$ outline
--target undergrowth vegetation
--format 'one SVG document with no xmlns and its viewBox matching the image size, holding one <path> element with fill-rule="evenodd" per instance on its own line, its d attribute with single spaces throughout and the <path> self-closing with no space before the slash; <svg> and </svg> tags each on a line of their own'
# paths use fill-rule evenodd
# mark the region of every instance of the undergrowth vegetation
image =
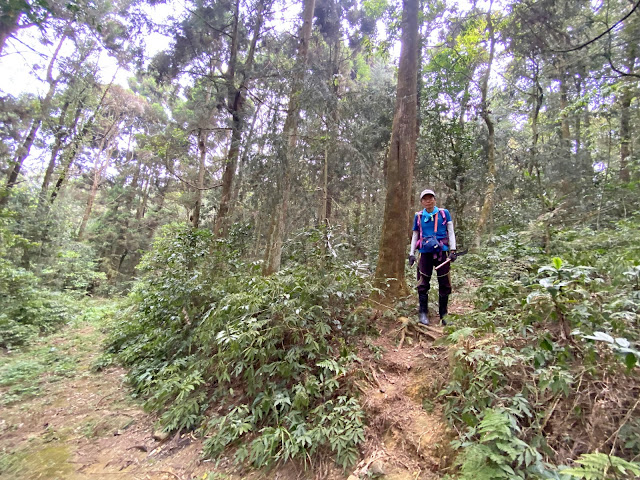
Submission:
<svg viewBox="0 0 640 480">
<path fill-rule="evenodd" d="M 368 311 L 358 305 L 370 291 L 369 272 L 363 264 L 345 261 L 334 249 L 321 248 L 323 233 L 317 230 L 306 236 L 305 264 L 289 264 L 278 273 L 266 278 L 261 276 L 259 263 L 245 263 L 242 258 L 243 232 L 239 229 L 226 240 L 215 239 L 210 232 L 174 225 L 166 227 L 140 265 L 141 278 L 130 295 L 130 306 L 111 335 L 104 364 L 115 358 L 130 369 L 129 380 L 135 393 L 146 399 L 146 409 L 160 413 L 160 425 L 165 431 L 195 430 L 205 436 L 205 454 L 215 459 L 226 449 L 235 449 L 235 460 L 265 467 L 294 457 L 311 463 L 317 455 L 330 456 L 342 467 L 353 465 L 359 456 L 358 445 L 364 441 L 364 413 L 346 381 L 352 366 L 358 359 L 345 340 L 349 337 L 367 331 Z"/>
<path fill-rule="evenodd" d="M 0 356 L 0 407 L 11 405 L 45 394 L 47 390 L 47 385 L 74 377 L 82 366 L 82 359 L 91 354 L 99 343 L 98 339 L 103 335 L 98 329 L 108 324 L 118 306 L 117 302 L 109 300 L 76 299 L 74 314 L 65 319 L 80 331 L 73 328 L 40 338 L 32 338 L 29 345 Z"/>
<path fill-rule="evenodd" d="M 371 293 L 370 272 L 363 264 L 349 262 L 343 252 L 327 246 L 322 230 L 304 231 L 289 247 L 289 264 L 274 276 L 261 277 L 259 263 L 243 262 L 245 232 L 238 227 L 228 240 L 215 239 L 208 231 L 173 225 L 166 227 L 140 265 L 141 277 L 128 300 L 128 306 L 112 332 L 102 364 L 118 361 L 129 368 L 129 382 L 149 411 L 157 412 L 161 428 L 167 431 L 195 431 L 205 437 L 204 454 L 213 459 L 232 454 L 237 462 L 262 467 L 295 458 L 311 465 L 318 456 L 330 456 L 345 469 L 356 462 L 364 436 L 365 412 L 351 389 L 350 376 L 360 367 L 354 337 L 369 335 L 371 312 L 360 304 Z M 474 294 L 475 310 L 463 316 L 454 316 L 443 343 L 448 346 L 449 368 L 447 377 L 433 383 L 432 395 L 443 403 L 446 418 L 458 435 L 451 445 L 458 453 L 449 474 L 461 479 L 634 478 L 640 447 L 638 360 L 640 293 L 638 266 L 640 226 L 636 219 L 619 223 L 614 231 L 556 231 L 551 256 L 526 233 L 507 233 L 497 237 L 479 254 L 470 254 L 456 265 L 456 281 L 481 283 Z"/>
<path fill-rule="evenodd" d="M 38 335 L 53 332 L 79 312 L 78 305 L 78 292 L 71 287 L 64 290 L 50 288 L 30 269 L 24 252 L 38 249 L 39 245 L 25 238 L 8 227 L 13 215 L 4 210 L 0 212 L 0 348 L 11 349 L 32 343 Z M 72 278 L 78 267 L 69 267 L 64 275 L 56 269 L 58 277 Z"/>
<path fill-rule="evenodd" d="M 482 284 L 475 293 L 476 310 L 458 318 L 445 341 L 450 347 L 450 371 L 448 377 L 439 387 L 438 396 L 444 404 L 447 419 L 460 435 L 453 444 L 459 451 L 457 465 L 462 479 L 538 478 L 637 478 L 640 452 L 640 422 L 638 412 L 640 385 L 638 381 L 640 290 L 637 280 L 640 226 L 638 220 L 620 222 L 614 230 L 598 231 L 588 230 L 557 232 L 554 243 L 555 255 L 546 255 L 524 234 L 508 234 L 495 238 L 482 255 L 469 255 L 457 274 L 482 279 Z M 574 468 L 561 467 L 575 461 Z"/>
</svg>

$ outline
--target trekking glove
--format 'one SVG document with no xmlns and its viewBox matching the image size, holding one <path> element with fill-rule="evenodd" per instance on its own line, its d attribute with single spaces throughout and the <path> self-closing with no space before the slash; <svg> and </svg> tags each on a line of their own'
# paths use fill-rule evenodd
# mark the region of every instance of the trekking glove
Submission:
<svg viewBox="0 0 640 480">
<path fill-rule="evenodd" d="M 413 266 L 416 260 L 416 257 L 413 255 L 409 255 L 408 259 L 409 265 L 409 266 Z"/>
<path fill-rule="evenodd" d="M 457 254 L 455 250 L 452 250 L 449 255 L 450 262 L 453 263 L 457 258 Z"/>
</svg>

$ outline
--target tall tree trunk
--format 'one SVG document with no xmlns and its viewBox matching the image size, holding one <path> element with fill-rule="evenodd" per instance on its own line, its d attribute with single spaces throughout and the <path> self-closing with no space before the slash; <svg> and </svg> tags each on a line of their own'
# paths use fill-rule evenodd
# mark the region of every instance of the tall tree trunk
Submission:
<svg viewBox="0 0 640 480">
<path fill-rule="evenodd" d="M 590 130 L 591 124 L 591 117 L 589 107 L 588 105 L 585 105 L 583 116 L 583 162 L 584 164 L 583 169 L 586 171 L 593 172 L 591 138 L 591 134 Z"/>
<path fill-rule="evenodd" d="M 146 212 L 151 182 L 151 177 L 153 173 L 149 172 L 149 176 L 143 180 L 142 189 L 143 193 L 142 200 L 139 205 L 135 216 L 136 220 L 141 220 L 144 216 Z M 164 201 L 164 190 L 161 191 L 162 195 L 161 200 Z"/>
<path fill-rule="evenodd" d="M 628 159 L 630 155 L 630 143 L 631 139 L 630 120 L 630 108 L 634 95 L 630 86 L 624 86 L 620 101 L 620 164 L 619 177 L 620 181 L 627 183 L 631 180 L 630 172 L 628 164 Z"/>
<path fill-rule="evenodd" d="M 531 115 L 531 127 L 532 135 L 528 171 L 531 176 L 535 168 L 538 184 L 540 184 L 540 174 L 538 162 L 538 155 L 539 127 L 538 123 L 539 115 L 544 97 L 542 88 L 540 84 L 539 73 L 539 65 L 534 60 L 534 73 L 533 71 L 534 83 L 533 90 L 531 94 L 533 98 L 533 109 Z"/>
<path fill-rule="evenodd" d="M 318 221 L 318 225 L 324 225 L 327 221 L 327 207 L 328 193 L 327 189 L 328 177 L 329 153 L 329 146 L 325 144 L 323 158 L 322 169 L 320 173 L 318 181 L 319 197 L 319 204 L 317 212 Z"/>
<path fill-rule="evenodd" d="M 575 116 L 575 127 L 576 157 L 578 160 L 578 164 L 582 154 L 582 119 L 579 114 Z M 583 77 L 585 75 L 583 66 L 579 66 L 577 69 L 577 73 L 574 79 L 575 86 L 576 90 L 576 97 L 581 99 L 582 95 Z"/>
<path fill-rule="evenodd" d="M 455 141 L 452 137 L 451 142 L 451 146 L 454 153 L 453 162 L 453 173 L 452 177 L 445 180 L 447 186 L 453 193 L 453 197 L 447 201 L 454 206 L 451 213 L 457 231 L 461 232 L 465 231 L 465 218 L 464 211 L 466 204 L 466 191 L 465 193 L 467 168 L 465 164 L 465 152 L 461 141 Z M 463 136 L 466 125 L 465 116 L 471 97 L 469 90 L 470 84 L 466 83 L 461 97 L 458 124 L 459 130 Z M 475 66 L 471 66 L 469 78 L 472 78 L 475 70 Z"/>
<path fill-rule="evenodd" d="M 534 83 L 532 95 L 534 101 L 531 116 L 531 124 L 532 136 L 530 152 L 529 169 L 529 174 L 534 174 L 537 184 L 537 196 L 541 205 L 541 209 L 545 212 L 553 210 L 553 206 L 549 202 L 546 196 L 542 183 L 538 154 L 539 128 L 538 124 L 539 114 L 544 98 L 543 91 L 540 83 L 538 63 L 534 62 Z M 551 247 L 551 232 L 549 223 L 545 220 L 545 250 L 548 255 Z"/>
<path fill-rule="evenodd" d="M 571 136 L 568 115 L 566 110 L 569 105 L 568 98 L 567 74 L 563 72 L 560 79 L 560 105 L 563 112 L 561 116 L 561 135 L 563 146 L 567 151 L 570 151 L 570 146 Z"/>
<path fill-rule="evenodd" d="M 363 240 L 364 234 L 362 226 L 362 214 L 365 203 L 365 199 L 366 191 L 364 187 L 365 182 L 363 172 L 362 162 L 358 162 L 356 193 L 356 201 L 353 226 L 353 237 L 355 240 L 355 246 L 356 258 L 360 260 L 365 260 L 365 253 L 363 249 Z"/>
<path fill-rule="evenodd" d="M 254 30 L 247 57 L 243 67 L 242 78 L 238 87 L 236 84 L 237 55 L 239 38 L 238 34 L 239 8 L 240 0 L 236 4 L 228 70 L 226 74 L 228 105 L 232 118 L 232 134 L 222 179 L 222 188 L 220 204 L 214 227 L 214 234 L 222 237 L 226 236 L 233 208 L 234 177 L 235 177 L 245 124 L 244 119 L 245 114 L 246 94 L 250 82 L 257 41 L 261 32 L 265 8 L 271 4 L 271 0 L 263 0 L 258 3 Z"/>
<path fill-rule="evenodd" d="M 330 75 L 328 79 L 333 93 L 333 97 L 329 103 L 328 135 L 324 150 L 324 155 L 323 168 L 320 177 L 320 200 L 318 212 L 318 216 L 319 224 L 330 225 L 332 214 L 332 203 L 333 199 L 331 188 L 333 173 L 331 166 L 338 164 L 338 151 L 337 147 L 338 135 L 339 111 L 338 107 L 339 103 L 339 60 L 340 38 L 338 35 L 336 39 L 332 44 L 329 52 L 331 69 L 329 71 Z"/>
<path fill-rule="evenodd" d="M 106 134 L 101 143 L 94 165 L 94 172 L 92 185 L 89 194 L 83 217 L 77 234 L 77 238 L 80 242 L 83 239 L 86 226 L 90 217 L 102 176 L 108 165 L 111 159 L 115 146 L 109 146 L 109 141 Z M 102 155 L 106 150 L 106 157 L 101 161 Z"/>
<path fill-rule="evenodd" d="M 67 131 L 64 127 L 66 118 L 66 114 L 71 102 L 67 100 L 62 107 L 56 131 L 54 136 L 55 140 L 52 149 L 49 162 L 45 172 L 41 188 L 39 205 L 44 204 L 43 199 L 45 199 L 47 190 L 53 174 L 58 156 L 62 148 L 63 142 L 67 135 Z M 77 110 L 78 118 L 80 113 L 80 109 Z"/>
<path fill-rule="evenodd" d="M 624 183 L 630 182 L 631 178 L 630 172 L 628 164 L 628 159 L 630 155 L 631 134 L 630 121 L 631 104 L 636 95 L 635 85 L 629 85 L 627 80 L 627 84 L 623 87 L 620 99 L 620 162 L 619 179 Z M 637 44 L 632 44 L 629 48 L 627 55 L 627 70 L 632 73 L 634 70 L 637 54 Z"/>
<path fill-rule="evenodd" d="M 412 180 L 416 153 L 417 131 L 417 74 L 419 39 L 418 32 L 418 19 L 419 15 L 418 0 L 403 0 L 402 29 L 396 101 L 390 146 L 387 158 L 385 207 L 379 251 L 379 258 L 375 274 L 377 286 L 383 289 L 386 295 L 395 297 L 406 292 L 405 271 L 405 249 L 410 223 L 410 200 L 412 196 Z"/>
<path fill-rule="evenodd" d="M 136 163 L 131 182 L 129 186 L 126 186 L 127 175 L 123 175 L 123 179 L 121 187 L 124 192 L 124 198 L 123 202 L 116 202 L 115 210 L 117 210 L 120 204 L 123 203 L 123 209 L 125 213 L 123 222 L 119 223 L 117 227 L 118 235 L 116 240 L 113 244 L 110 254 L 110 259 L 116 256 L 120 257 L 119 265 L 117 269 L 119 273 L 123 261 L 128 251 L 132 236 L 132 231 L 130 227 L 132 217 L 131 212 L 134 198 L 138 189 L 138 185 L 142 164 L 141 155 L 137 155 L 132 150 L 133 128 L 131 128 L 129 134 L 126 156 L 127 163 L 131 162 L 135 157 Z"/>
<path fill-rule="evenodd" d="M 24 161 L 29 155 L 31 149 L 43 120 L 48 116 L 50 105 L 60 77 L 53 79 L 53 68 L 61 48 L 67 37 L 66 32 L 61 38 L 51 59 L 48 65 L 46 76 L 49 87 L 45 96 L 40 102 L 40 111 L 37 117 L 32 122 L 31 127 L 22 144 L 18 149 L 14 160 L 10 169 L 5 187 L 6 191 L 4 195 L 0 196 L 0 207 L 6 204 L 8 200 L 8 192 L 17 182 L 18 177 Z"/>
<path fill-rule="evenodd" d="M 52 150 L 49 163 L 45 172 L 41 188 L 40 195 L 39 206 L 45 202 L 48 190 L 60 152 L 63 150 L 63 145 L 71 133 L 75 131 L 82 113 L 83 105 L 83 99 L 79 98 L 71 125 L 65 129 L 66 113 L 71 103 L 71 99 L 66 101 L 61 111 L 57 129 L 55 136 L 55 141 Z"/>
<path fill-rule="evenodd" d="M 338 135 L 338 128 L 340 120 L 340 113 L 339 109 L 340 101 L 340 55 L 341 37 L 337 36 L 332 47 L 331 64 L 331 77 L 333 96 L 330 106 L 329 145 L 328 154 L 326 158 L 324 186 L 324 220 L 327 225 L 331 223 L 333 211 L 333 180 L 335 169 L 339 162 Z"/>
<path fill-rule="evenodd" d="M 492 211 L 496 182 L 495 143 L 495 138 L 494 125 L 490 115 L 488 101 L 488 84 L 492 67 L 495 49 L 495 36 L 490 9 L 486 16 L 487 20 L 487 26 L 489 33 L 489 56 L 487 64 L 487 68 L 481 84 L 481 115 L 487 127 L 488 132 L 487 147 L 487 185 L 482 206 L 475 233 L 475 247 L 479 249 L 481 241 L 481 237 L 485 230 Z"/>
<path fill-rule="evenodd" d="M 63 168 L 55 184 L 49 199 L 50 204 L 54 203 L 62 187 L 68 176 L 69 172 L 84 139 L 94 124 L 98 115 L 102 109 L 106 97 L 115 79 L 115 74 L 114 77 L 109 85 L 105 89 L 101 98 L 92 115 L 83 126 L 81 130 L 76 136 L 68 149 L 63 156 Z"/>
<path fill-rule="evenodd" d="M 300 107 L 300 97 L 303 86 L 304 75 L 308 57 L 309 44 L 311 33 L 315 0 L 304 0 L 303 22 L 301 31 L 296 70 L 293 77 L 292 86 L 286 118 L 282 134 L 282 146 L 279 153 L 281 164 L 281 180 L 278 199 L 274 204 L 275 211 L 273 212 L 272 219 L 263 267 L 263 275 L 269 275 L 280 270 L 282 250 L 285 232 L 285 221 L 288 208 L 292 179 L 292 169 L 294 164 L 297 139 L 298 120 Z"/>
<path fill-rule="evenodd" d="M 243 196 L 242 193 L 243 173 L 248 160 L 250 148 L 253 141 L 256 121 L 260 116 L 260 110 L 261 104 L 258 104 L 253 116 L 248 134 L 245 139 L 241 157 L 238 169 L 237 181 L 234 182 L 234 186 L 232 192 L 232 205 L 239 201 L 242 201 Z"/>
<path fill-rule="evenodd" d="M 204 180 L 206 168 L 206 133 L 201 127 L 198 132 L 199 166 L 197 184 L 196 199 L 194 211 L 192 215 L 192 224 L 194 228 L 199 228 L 200 216 L 204 186 Z"/>
</svg>

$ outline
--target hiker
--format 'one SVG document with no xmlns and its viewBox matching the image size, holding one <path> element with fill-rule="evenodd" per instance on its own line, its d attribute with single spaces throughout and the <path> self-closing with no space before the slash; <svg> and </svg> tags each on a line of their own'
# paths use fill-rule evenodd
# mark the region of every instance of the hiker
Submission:
<svg viewBox="0 0 640 480">
<path fill-rule="evenodd" d="M 413 266 L 416 261 L 415 252 L 416 248 L 420 254 L 417 266 L 417 288 L 419 300 L 419 322 L 424 325 L 429 325 L 428 312 L 428 295 L 432 273 L 435 269 L 439 286 L 439 312 L 442 325 L 447 325 L 445 318 L 447 314 L 448 300 L 452 290 L 449 271 L 451 263 L 456 257 L 456 242 L 452 219 L 448 209 L 439 209 L 436 205 L 436 196 L 433 190 L 427 189 L 420 194 L 420 201 L 424 209 L 415 213 L 412 238 L 409 257 L 409 265 Z"/>
</svg>

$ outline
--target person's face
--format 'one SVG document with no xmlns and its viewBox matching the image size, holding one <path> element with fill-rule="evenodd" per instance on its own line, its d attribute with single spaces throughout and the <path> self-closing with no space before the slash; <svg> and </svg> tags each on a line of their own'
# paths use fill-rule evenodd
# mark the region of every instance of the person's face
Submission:
<svg viewBox="0 0 640 480">
<path fill-rule="evenodd" d="M 429 194 L 422 197 L 421 202 L 422 206 L 428 210 L 426 211 L 430 211 L 435 207 L 436 201 L 435 197 Z"/>
</svg>

